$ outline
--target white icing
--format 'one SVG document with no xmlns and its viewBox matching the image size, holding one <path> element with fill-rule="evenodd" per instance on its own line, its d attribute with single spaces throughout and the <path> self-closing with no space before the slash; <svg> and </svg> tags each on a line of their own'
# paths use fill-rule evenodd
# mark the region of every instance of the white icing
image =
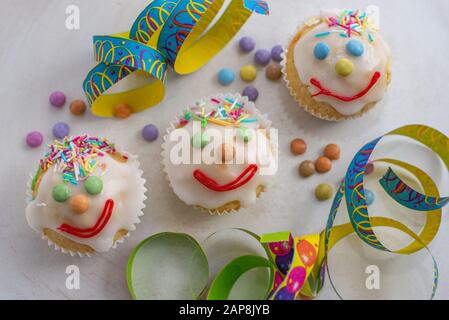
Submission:
<svg viewBox="0 0 449 320">
<path fill-rule="evenodd" d="M 295 46 L 294 51 L 294 61 L 302 83 L 309 85 L 309 90 L 313 95 L 319 91 L 316 87 L 310 84 L 310 80 L 314 78 L 321 82 L 322 86 L 331 91 L 344 96 L 354 96 L 366 88 L 369 84 L 375 72 L 381 72 L 381 77 L 376 84 L 366 95 L 354 101 L 344 102 L 332 97 L 320 95 L 313 98 L 318 101 L 328 102 L 342 115 L 349 116 L 358 112 L 368 103 L 377 102 L 382 99 L 386 91 L 387 83 L 387 72 L 390 60 L 390 49 L 377 31 L 370 31 L 375 41 L 370 42 L 367 32 L 362 36 L 353 35 L 349 38 L 340 37 L 340 32 L 334 32 L 327 36 L 317 37 L 315 35 L 323 32 L 339 30 L 336 26 L 329 28 L 327 23 L 318 22 L 315 27 L 302 36 Z M 354 65 L 353 73 L 346 77 L 339 76 L 335 70 L 336 63 L 343 58 L 351 60 Z M 346 45 L 350 39 L 356 39 L 364 43 L 364 54 L 359 57 L 354 57 L 347 52 Z M 324 60 L 318 60 L 313 53 L 315 45 L 320 42 L 324 42 L 330 46 L 329 56 Z M 327 18 L 331 13 L 322 15 Z"/>
<path fill-rule="evenodd" d="M 242 207 L 247 207 L 256 202 L 256 190 L 258 186 L 267 187 L 273 178 L 272 174 L 264 175 L 261 169 L 269 166 L 277 168 L 277 150 L 274 142 L 269 140 L 262 130 L 256 130 L 257 138 L 268 147 L 264 157 L 254 157 L 257 153 L 257 144 L 245 144 L 242 139 L 233 139 L 228 143 L 234 143 L 236 150 L 236 158 L 240 157 L 238 150 L 245 148 L 245 162 L 241 164 L 234 163 L 224 164 L 215 163 L 209 164 L 204 163 L 196 164 L 173 164 L 170 158 L 170 151 L 180 140 L 175 138 L 179 130 L 187 130 L 192 136 L 194 120 L 184 127 L 177 129 L 173 128 L 165 138 L 163 148 L 164 166 L 171 186 L 177 196 L 188 205 L 199 206 L 209 209 L 216 209 L 230 202 L 238 200 Z M 219 192 L 208 189 L 193 177 L 193 172 L 198 168 L 221 185 L 229 183 L 235 179 L 252 163 L 256 163 L 260 167 L 254 177 L 246 184 L 232 191 Z M 270 124 L 254 106 L 254 104 L 240 97 L 239 101 L 245 101 L 245 108 L 253 117 L 257 117 L 260 121 L 245 126 L 257 129 L 269 129 Z M 223 135 L 225 130 L 232 130 L 231 136 L 236 138 L 236 128 L 212 124 L 209 122 L 205 131 L 215 129 Z M 203 99 L 201 104 L 207 112 L 218 106 L 209 99 Z M 205 147 L 201 152 L 205 158 L 208 151 Z M 212 151 L 212 155 L 219 157 L 219 154 Z M 235 99 L 239 96 L 227 96 Z M 252 155 L 256 161 L 250 161 Z M 194 149 L 189 144 L 190 150 Z"/>
<path fill-rule="evenodd" d="M 119 162 L 113 159 L 108 153 L 103 157 L 98 157 L 99 164 L 91 175 L 100 176 L 103 182 L 103 189 L 100 194 L 93 196 L 88 194 L 84 187 L 84 182 L 80 181 L 78 186 L 67 182 L 72 196 L 83 194 L 89 197 L 90 203 L 89 210 L 82 214 L 76 214 L 70 209 L 69 200 L 63 203 L 56 202 L 52 196 L 53 187 L 62 182 L 61 173 L 52 166 L 44 174 L 39 186 L 36 198 L 28 203 L 26 210 L 26 217 L 29 224 L 32 228 L 40 233 L 46 228 L 53 230 L 76 242 L 90 246 L 97 252 L 104 252 L 109 250 L 114 244 L 113 238 L 117 232 L 122 229 L 133 231 L 136 224 L 140 222 L 139 218 L 142 214 L 145 189 L 137 157 L 130 157 L 126 163 Z M 101 215 L 104 205 L 108 199 L 114 200 L 114 208 L 109 221 L 103 230 L 96 236 L 86 239 L 56 230 L 61 224 L 66 223 L 79 228 L 90 228 L 95 224 Z M 100 165 L 105 163 L 105 171 Z"/>
</svg>

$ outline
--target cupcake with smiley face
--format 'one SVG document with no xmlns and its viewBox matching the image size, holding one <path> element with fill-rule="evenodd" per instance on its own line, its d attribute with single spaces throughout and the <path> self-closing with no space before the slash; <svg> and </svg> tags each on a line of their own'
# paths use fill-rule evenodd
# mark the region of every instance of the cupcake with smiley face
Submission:
<svg viewBox="0 0 449 320">
<path fill-rule="evenodd" d="M 213 214 L 222 214 L 238 211 L 241 207 L 251 207 L 267 188 L 277 169 L 277 132 L 270 128 L 270 123 L 264 115 L 245 97 L 227 94 L 201 99 L 187 108 L 168 130 L 163 146 L 163 163 L 170 185 L 177 196 L 185 203 L 206 212 Z"/>
<path fill-rule="evenodd" d="M 377 28 L 368 14 L 364 12 L 347 10 L 340 11 L 334 10 L 311 20 L 304 25 L 291 41 L 285 54 L 283 70 L 286 82 L 291 93 L 303 108 L 310 113 L 322 119 L 335 121 L 355 118 L 362 115 L 373 107 L 384 97 L 391 78 L 391 61 L 389 47 L 382 38 Z"/>
<path fill-rule="evenodd" d="M 29 225 L 58 249 L 70 254 L 89 255 L 95 252 L 105 252 L 122 240 L 131 231 L 135 230 L 135 224 L 140 222 L 139 217 L 143 215 L 145 192 L 144 182 L 137 157 L 118 152 L 107 140 L 83 135 L 84 136 L 68 137 L 49 146 L 49 150 L 41 161 L 29 187 L 30 198 L 26 210 L 26 217 Z"/>
</svg>

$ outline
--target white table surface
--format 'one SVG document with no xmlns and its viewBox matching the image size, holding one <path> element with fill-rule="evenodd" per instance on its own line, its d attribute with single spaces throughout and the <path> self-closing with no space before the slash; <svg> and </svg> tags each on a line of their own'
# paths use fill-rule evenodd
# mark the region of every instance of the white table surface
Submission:
<svg viewBox="0 0 449 320">
<path fill-rule="evenodd" d="M 170 120 L 188 103 L 197 98 L 224 91 L 240 92 L 245 85 L 239 79 L 228 88 L 220 87 L 216 81 L 216 71 L 225 66 L 237 69 L 252 61 L 252 56 L 238 53 L 236 39 L 232 42 L 202 70 L 186 77 L 169 74 L 166 99 L 158 106 L 147 110 L 124 121 L 97 118 L 89 114 L 78 118 L 71 115 L 67 106 L 60 111 L 50 106 L 47 99 L 50 92 L 57 89 L 64 91 L 69 100 L 82 97 L 81 83 L 88 70 L 94 65 L 91 42 L 92 35 L 117 33 L 126 30 L 148 1 L 102 0 L 1 0 L 0 21 L 0 94 L 2 105 L 0 120 L 1 153 L 2 165 L 0 169 L 0 299 L 130 299 L 123 271 L 132 248 L 148 236 L 161 231 L 177 231 L 190 233 L 201 240 L 212 232 L 229 227 L 244 227 L 259 233 L 290 230 L 299 235 L 320 231 L 324 226 L 331 202 L 319 203 L 313 198 L 313 189 L 320 182 L 338 183 L 354 153 L 369 140 L 404 124 L 421 123 L 433 126 L 448 134 L 449 66 L 447 55 L 449 51 L 448 21 L 442 13 L 449 11 L 449 3 L 445 0 L 379 0 L 373 2 L 381 8 L 381 28 L 391 47 L 393 56 L 393 80 L 387 97 L 371 112 L 359 120 L 331 124 L 313 118 L 298 108 L 282 82 L 270 83 L 261 73 L 254 84 L 260 89 L 259 108 L 268 113 L 280 134 L 280 167 L 270 189 L 255 206 L 233 215 L 218 217 L 205 215 L 183 204 L 171 191 L 161 171 L 160 159 L 161 139 L 151 144 L 143 142 L 139 131 L 146 123 L 155 123 L 163 133 Z M 107 137 L 140 157 L 150 193 L 142 222 L 126 241 L 115 250 L 89 258 L 72 257 L 54 251 L 29 228 L 25 219 L 25 186 L 29 175 L 44 152 L 44 146 L 33 151 L 25 146 L 24 137 L 31 129 L 43 132 L 46 142 L 52 141 L 51 128 L 56 121 L 66 121 L 71 125 L 72 133 L 88 133 Z M 330 261 L 333 278 L 345 298 L 426 298 L 430 295 L 432 266 L 429 256 L 424 252 L 409 256 L 395 256 L 374 252 L 352 236 L 332 250 Z M 258 48 L 269 48 L 278 43 L 285 44 L 300 22 L 315 14 L 322 8 L 348 7 L 372 4 L 366 1 L 270 0 L 270 17 L 253 16 L 236 37 L 250 35 L 256 38 Z M 400 144 L 393 147 L 386 145 L 385 150 L 426 169 L 440 186 L 442 194 L 449 194 L 448 175 L 434 155 Z M 340 143 L 343 151 L 342 159 L 337 162 L 331 173 L 306 180 L 298 178 L 297 166 L 301 160 L 317 158 L 325 144 L 330 142 Z M 449 219 L 444 215 L 440 232 L 430 247 L 440 267 L 440 285 L 436 298 L 449 298 Z M 65 7 L 70 4 L 77 4 L 81 11 L 81 30 L 71 32 L 65 28 Z M 381 290 L 365 290 L 365 267 L 372 264 L 378 265 L 381 271 Z M 72 264 L 79 266 L 81 273 L 81 290 L 67 290 L 65 268 Z M 308 141 L 309 150 L 306 156 L 294 157 L 289 152 L 289 142 L 298 136 Z M 327 282 L 320 298 L 335 299 L 335 295 Z"/>
</svg>

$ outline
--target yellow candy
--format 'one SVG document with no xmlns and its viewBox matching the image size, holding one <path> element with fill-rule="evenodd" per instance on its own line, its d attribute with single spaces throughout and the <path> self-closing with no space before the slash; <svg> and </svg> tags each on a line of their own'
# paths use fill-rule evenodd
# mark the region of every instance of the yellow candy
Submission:
<svg viewBox="0 0 449 320">
<path fill-rule="evenodd" d="M 335 66 L 336 73 L 341 76 L 345 77 L 350 75 L 353 71 L 353 64 L 351 60 L 343 58 L 344 59 L 340 59 Z"/>
<path fill-rule="evenodd" d="M 257 71 L 255 67 L 251 65 L 246 65 L 241 68 L 240 73 L 241 78 L 246 82 L 251 82 L 255 80 L 257 76 Z"/>
</svg>

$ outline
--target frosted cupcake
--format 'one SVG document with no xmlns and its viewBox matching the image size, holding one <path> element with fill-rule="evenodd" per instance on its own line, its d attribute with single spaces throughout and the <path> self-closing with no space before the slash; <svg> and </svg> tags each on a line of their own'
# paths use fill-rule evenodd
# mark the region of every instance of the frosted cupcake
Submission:
<svg viewBox="0 0 449 320">
<path fill-rule="evenodd" d="M 135 230 L 135 224 L 140 222 L 139 217 L 143 215 L 145 192 L 144 182 L 137 157 L 118 152 L 107 140 L 83 135 L 84 136 L 68 137 L 49 146 L 49 150 L 40 163 L 29 187 L 29 200 L 26 209 L 26 217 L 30 226 L 39 233 L 58 249 L 70 254 L 89 255 L 95 252 L 105 252 L 122 240 L 131 231 Z"/>
<path fill-rule="evenodd" d="M 391 79 L 391 60 L 389 47 L 382 38 L 377 28 L 368 14 L 364 12 L 345 10 L 341 11 L 333 10 L 311 20 L 305 24 L 293 38 L 288 46 L 284 61 L 283 70 L 286 82 L 291 93 L 304 109 L 317 117 L 328 120 L 341 120 L 354 118 L 360 116 L 376 105 L 384 96 Z"/>
<path fill-rule="evenodd" d="M 200 100 L 189 106 L 168 130 L 168 134 L 164 137 L 163 152 L 163 165 L 171 186 L 176 195 L 185 203 L 212 214 L 221 214 L 237 211 L 241 208 L 251 206 L 267 188 L 277 169 L 277 136 L 275 131 L 270 128 L 270 123 L 264 115 L 245 97 L 238 95 L 219 95 L 214 97 Z"/>
</svg>

